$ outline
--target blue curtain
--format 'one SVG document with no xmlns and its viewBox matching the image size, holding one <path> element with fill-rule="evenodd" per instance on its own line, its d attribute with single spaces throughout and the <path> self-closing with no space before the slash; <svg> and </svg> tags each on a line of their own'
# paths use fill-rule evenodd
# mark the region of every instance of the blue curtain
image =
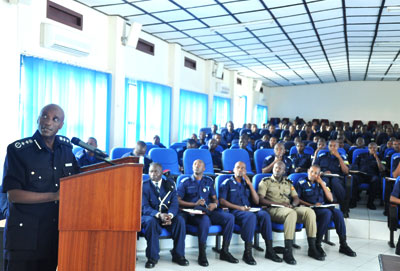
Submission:
<svg viewBox="0 0 400 271">
<path fill-rule="evenodd" d="M 197 134 L 200 128 L 206 127 L 207 123 L 208 109 L 208 95 L 180 89 L 180 99 L 179 106 L 180 108 L 179 113 L 180 119 L 179 123 L 178 140 L 181 141 L 185 139 L 190 137 L 193 133 Z"/>
<path fill-rule="evenodd" d="M 136 141 L 141 140 L 151 142 L 155 134 L 160 136 L 161 143 L 168 146 L 170 141 L 171 104 L 171 94 L 172 90 L 170 87 L 154 83 L 134 80 L 130 79 L 126 79 L 125 112 L 125 146 L 130 147 L 134 147 Z"/>
<path fill-rule="evenodd" d="M 74 66 L 46 60 L 29 56 L 21 55 L 21 76 L 19 114 L 19 122 L 22 137 L 31 136 L 37 128 L 37 121 L 41 108 L 50 103 L 54 103 L 60 105 L 63 109 L 65 113 L 64 127 L 58 133 L 70 137 L 78 137 L 85 141 L 92 136 L 96 138 L 100 149 L 109 150 L 109 127 L 111 84 L 111 75 L 106 73 L 96 71 Z"/>
<path fill-rule="evenodd" d="M 231 120 L 231 99 L 227 98 L 223 98 L 218 96 L 214 96 L 214 100 L 213 105 L 214 103 L 213 110 L 213 124 L 219 125 L 217 126 L 219 127 L 224 127 L 227 121 Z"/>
<path fill-rule="evenodd" d="M 267 106 L 257 105 L 256 108 L 256 123 L 258 127 L 262 127 L 263 122 L 264 123 L 267 123 L 268 117 L 268 108 Z"/>
</svg>

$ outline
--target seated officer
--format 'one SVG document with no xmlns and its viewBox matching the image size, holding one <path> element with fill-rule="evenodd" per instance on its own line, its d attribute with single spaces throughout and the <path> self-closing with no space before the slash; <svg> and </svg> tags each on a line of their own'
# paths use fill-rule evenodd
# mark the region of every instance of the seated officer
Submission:
<svg viewBox="0 0 400 271">
<path fill-rule="evenodd" d="M 183 155 L 186 149 L 197 149 L 198 147 L 198 146 L 197 142 L 193 139 L 191 137 L 186 143 L 186 147 L 185 147 L 177 153 L 178 158 L 178 162 L 181 167 L 183 167 Z"/>
<path fill-rule="evenodd" d="M 293 162 L 294 172 L 298 173 L 299 172 L 306 172 L 307 170 L 311 165 L 312 160 L 311 159 L 311 155 L 303 153 L 305 148 L 304 142 L 297 142 L 296 146 L 297 152 L 298 153 L 292 154 L 291 159 Z"/>
<path fill-rule="evenodd" d="M 160 137 L 157 135 L 156 134 L 153 138 L 153 145 L 156 145 L 161 148 L 166 148 L 160 141 Z"/>
<path fill-rule="evenodd" d="M 214 182 L 209 176 L 203 176 L 205 165 L 202 160 L 195 160 L 193 163 L 193 175 L 182 180 L 181 184 L 178 188 L 178 200 L 180 208 L 189 208 L 198 209 L 204 211 L 205 215 L 191 215 L 185 212 L 180 213 L 187 223 L 199 226 L 198 234 L 199 250 L 198 263 L 202 266 L 209 266 L 206 254 L 206 242 L 211 224 L 222 226 L 223 244 L 219 259 L 234 263 L 240 262 L 229 253 L 229 246 L 232 236 L 234 225 L 234 217 L 232 214 L 224 212 L 220 209 L 217 209 L 218 202 L 214 186 Z"/>
<path fill-rule="evenodd" d="M 136 144 L 136 146 L 132 151 L 125 154 L 121 157 L 136 156 L 140 157 L 139 158 L 139 163 L 144 164 L 143 169 L 143 173 L 148 174 L 149 172 L 149 167 L 152 162 L 152 161 L 148 156 L 147 158 L 146 151 L 147 147 L 146 143 L 142 141 L 138 141 Z"/>
<path fill-rule="evenodd" d="M 199 146 L 206 145 L 207 145 L 206 140 L 207 142 L 207 135 L 205 131 L 200 131 L 199 136 L 198 144 Z"/>
<path fill-rule="evenodd" d="M 226 142 L 225 144 L 222 140 L 222 138 L 221 134 L 214 134 L 213 138 L 217 141 L 217 145 L 223 147 L 221 148 L 226 149 L 227 147 Z"/>
<path fill-rule="evenodd" d="M 223 150 L 220 146 L 218 146 L 217 142 L 214 138 L 213 138 L 208 141 L 208 149 L 211 154 L 212 159 L 214 168 L 222 169 L 222 154 L 219 150 L 218 152 L 218 148 L 219 147 Z"/>
<path fill-rule="evenodd" d="M 328 174 L 337 174 L 341 177 L 333 177 L 323 176 L 322 179 L 324 180 L 328 187 L 330 187 L 334 195 L 337 199 L 340 204 L 346 218 L 348 214 L 347 206 L 344 205 L 344 202 L 346 194 L 344 182 L 344 176 L 348 174 L 349 170 L 343 157 L 339 154 L 338 149 L 338 143 L 334 140 L 330 140 L 328 147 L 330 152 L 321 153 L 317 155 L 313 164 L 319 165 L 323 173 Z"/>
<path fill-rule="evenodd" d="M 287 176 L 293 173 L 293 165 L 292 161 L 288 157 L 284 155 L 285 151 L 285 146 L 281 143 L 277 143 L 274 148 L 274 155 L 267 156 L 264 160 L 263 162 L 262 169 L 262 173 L 268 173 L 272 172 L 273 167 L 277 162 L 282 161 L 283 161 L 286 167 L 285 174 Z"/>
<path fill-rule="evenodd" d="M 356 140 L 355 145 L 356 148 L 354 148 L 348 152 L 348 157 L 349 163 L 353 163 L 352 159 L 354 151 L 357 149 L 363 149 L 365 146 L 365 142 L 364 138 L 360 137 L 359 136 Z"/>
<path fill-rule="evenodd" d="M 259 130 L 257 126 L 257 124 L 252 124 L 251 127 L 251 132 L 250 139 L 254 142 L 262 137 L 261 136 L 259 133 Z"/>
<path fill-rule="evenodd" d="M 275 146 L 278 142 L 278 137 L 272 136 L 271 136 L 269 140 L 269 147 L 267 148 L 274 148 Z"/>
<path fill-rule="evenodd" d="M 297 207 L 299 203 L 299 199 L 291 181 L 284 176 L 285 168 L 284 162 L 280 161 L 275 163 L 273 169 L 273 176 L 265 178 L 259 183 L 258 193 L 260 201 L 260 205 L 265 206 L 271 206 L 271 204 L 279 205 L 282 207 L 270 207 L 268 210 L 273 221 L 280 223 L 284 223 L 284 229 L 285 247 L 283 256 L 283 260 L 287 263 L 293 265 L 297 263 L 292 254 L 293 239 L 295 232 L 296 222 L 304 223 L 306 230 L 309 248 L 308 251 L 308 256 L 318 260 L 324 260 L 324 257 L 316 250 L 316 234 L 317 230 L 315 213 L 312 209 L 305 207 Z"/>
<path fill-rule="evenodd" d="M 102 162 L 102 160 L 100 160 L 96 157 L 94 153 L 83 149 L 83 150 L 80 151 L 75 155 L 79 166 L 81 167 Z M 87 144 L 88 144 L 97 148 L 97 140 L 93 137 L 89 137 Z"/>
<path fill-rule="evenodd" d="M 234 125 L 232 121 L 228 121 L 226 125 L 227 130 L 224 130 L 221 135 L 223 140 L 228 146 L 229 148 L 231 145 L 231 143 L 233 139 L 237 139 L 239 138 L 239 134 L 234 129 Z"/>
<path fill-rule="evenodd" d="M 313 140 L 314 135 L 315 135 L 312 130 L 311 125 L 306 125 L 304 130 L 300 131 L 299 134 L 299 136 L 303 139 L 301 140 L 305 140 L 309 141 Z"/>
<path fill-rule="evenodd" d="M 270 148 L 270 146 L 269 142 L 270 138 L 268 134 L 264 134 L 261 139 L 260 142 L 259 140 L 255 146 L 255 149 L 259 149 Z"/>
<path fill-rule="evenodd" d="M 190 263 L 184 258 L 185 250 L 185 243 L 186 231 L 185 222 L 182 217 L 177 215 L 179 207 L 175 184 L 172 180 L 162 180 L 162 166 L 157 163 L 151 163 L 149 171 L 150 179 L 143 182 L 142 199 L 142 228 L 147 244 L 146 253 L 147 261 L 145 265 L 146 268 L 152 268 L 158 263 L 160 249 L 159 246 L 159 237 L 161 233 L 162 227 L 166 227 L 171 233 L 172 238 L 174 241 L 174 247 L 171 251 L 172 257 L 172 261 L 177 263 L 182 266 L 186 266 Z"/>
<path fill-rule="evenodd" d="M 255 168 L 254 161 L 254 153 L 251 146 L 249 144 L 249 139 L 248 135 L 244 134 L 239 138 L 239 148 L 242 149 L 246 150 L 249 156 L 252 168 L 254 169 Z"/>
<path fill-rule="evenodd" d="M 372 210 L 376 210 L 376 206 L 374 205 L 374 201 L 376 194 L 378 191 L 381 178 L 380 173 L 384 171 L 384 167 L 379 158 L 377 154 L 377 144 L 373 142 L 368 144 L 368 148 L 369 152 L 360 154 L 356 159 L 351 166 L 351 169 L 359 171 L 364 173 L 357 174 L 353 174 L 353 193 L 350 205 L 353 209 L 357 205 L 358 189 L 358 185 L 362 183 L 369 183 L 369 187 L 368 192 L 369 196 L 368 199 L 367 208 Z"/>
<path fill-rule="evenodd" d="M 390 202 L 394 204 L 400 205 L 400 182 L 396 182 L 392 192 L 390 196 Z M 396 246 L 395 254 L 400 255 L 400 235 Z"/>
<path fill-rule="evenodd" d="M 340 210 L 333 207 L 323 208 L 324 207 L 317 208 L 325 203 L 325 198 L 329 202 L 333 202 L 333 198 L 332 194 L 320 176 L 320 167 L 317 165 L 313 165 L 308 170 L 308 175 L 307 179 L 298 181 L 296 189 L 299 197 L 300 204 L 310 207 L 313 206 L 313 209 L 316 215 L 317 223 L 317 227 L 316 248 L 323 256 L 327 256 L 321 245 L 322 239 L 328 230 L 329 223 L 333 220 L 335 225 L 336 231 L 339 237 L 340 243 L 339 252 L 355 258 L 356 254 L 347 244 L 346 239 L 346 228 L 342 212 Z"/>
<path fill-rule="evenodd" d="M 229 208 L 230 213 L 235 216 L 235 223 L 241 227 L 241 237 L 245 243 L 245 250 L 243 256 L 243 261 L 251 266 L 257 264 L 252 255 L 252 242 L 257 225 L 259 226 L 259 230 L 266 243 L 266 251 L 265 258 L 271 259 L 272 261 L 281 262 L 282 260 L 275 252 L 272 245 L 272 229 L 270 216 L 268 212 L 261 210 L 257 212 L 250 212 L 251 201 L 254 204 L 258 204 L 259 198 L 249 178 L 246 174 L 246 164 L 240 161 L 235 164 L 234 171 L 234 176 L 226 180 L 221 184 L 220 189 L 219 201 L 222 207 Z"/>
<path fill-rule="evenodd" d="M 276 137 L 274 138 L 279 139 L 280 137 L 281 136 L 279 131 L 276 131 L 276 129 L 275 125 L 271 124 L 268 127 L 268 129 L 270 137 Z M 273 148 L 272 145 L 271 148 Z"/>
</svg>

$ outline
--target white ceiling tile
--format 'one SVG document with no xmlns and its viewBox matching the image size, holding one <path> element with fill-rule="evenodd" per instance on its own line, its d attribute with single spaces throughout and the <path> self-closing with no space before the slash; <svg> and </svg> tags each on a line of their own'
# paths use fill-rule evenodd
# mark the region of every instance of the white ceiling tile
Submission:
<svg viewBox="0 0 400 271">
<path fill-rule="evenodd" d="M 175 31 L 175 29 L 166 24 L 160 23 L 161 24 L 146 25 L 142 27 L 143 30 L 147 32 L 153 33 L 166 32 L 171 31 Z"/>
<path fill-rule="evenodd" d="M 144 1 L 136 2 L 133 4 L 151 13 L 152 12 L 164 11 L 178 9 L 178 6 L 167 0 L 153 0 L 149 1 Z"/>
<path fill-rule="evenodd" d="M 334 0 L 316 1 L 311 1 L 307 0 L 307 5 L 310 11 L 313 12 L 321 10 L 331 9 L 338 8 L 342 8 L 342 5 L 341 0 Z"/>
<path fill-rule="evenodd" d="M 143 14 L 143 12 L 136 8 L 131 5 L 127 4 L 118 4 L 120 5 L 116 5 L 102 6 L 96 7 L 96 9 L 109 15 L 119 15 L 123 16 L 136 15 Z"/>
<path fill-rule="evenodd" d="M 247 1 L 238 1 L 229 3 L 225 3 L 224 6 L 232 13 L 239 13 L 251 11 L 264 9 L 264 8 L 260 2 L 261 1 L 255 0 L 249 0 Z"/>
<path fill-rule="evenodd" d="M 202 21 L 211 27 L 216 26 L 220 26 L 230 24 L 234 24 L 238 23 L 232 16 L 228 15 L 224 16 L 219 16 L 221 17 L 212 18 L 202 19 Z M 223 33 L 225 32 L 221 31 L 219 32 Z"/>
<path fill-rule="evenodd" d="M 170 32 L 158 33 L 157 36 L 163 39 L 169 40 L 170 39 L 175 39 L 184 38 L 188 37 L 186 35 L 176 31 L 174 32 Z"/>
<path fill-rule="evenodd" d="M 354 17 L 349 17 L 348 15 L 347 19 L 347 23 L 351 24 L 352 23 L 368 23 L 375 24 L 377 21 L 378 17 L 376 16 L 372 16 Z"/>
<path fill-rule="evenodd" d="M 123 3 L 123 1 L 121 0 L 79 0 L 77 1 L 86 4 L 84 5 L 90 6 L 107 5 L 112 4 L 116 4 Z"/>
<path fill-rule="evenodd" d="M 195 29 L 182 31 L 189 35 L 193 37 L 201 36 L 214 35 L 214 32 L 210 31 L 210 29 L 206 27 L 204 28 Z"/>
<path fill-rule="evenodd" d="M 240 22 L 244 23 L 245 22 L 252 22 L 256 21 L 272 19 L 271 18 L 269 14 L 266 10 L 261 10 L 263 11 L 246 12 L 246 13 L 235 14 L 235 17 L 240 20 Z M 259 25 L 257 24 L 258 25 L 249 26 L 249 28 L 253 29 L 257 29 L 265 27 L 269 27 L 274 26 L 274 22 L 270 23 L 266 22 L 268 23 L 263 23 Z"/>
<path fill-rule="evenodd" d="M 340 26 L 336 26 L 320 28 L 317 27 L 318 34 L 321 36 L 323 36 L 325 34 L 338 33 L 342 33 L 344 31 L 344 27 L 341 25 Z"/>
<path fill-rule="evenodd" d="M 362 8 L 358 7 L 356 8 L 352 8 L 346 7 L 346 15 L 349 16 L 366 16 L 370 15 L 377 16 L 379 13 L 379 7 L 375 8 Z"/>
<path fill-rule="evenodd" d="M 200 28 L 204 28 L 205 26 L 205 25 L 197 20 L 191 20 L 187 21 L 179 22 L 175 22 L 169 23 L 173 26 L 181 30 L 189 29 Z"/>
<path fill-rule="evenodd" d="M 300 0 L 278 0 L 280 1 L 272 0 L 263 0 L 263 1 L 268 7 L 269 8 L 273 8 L 285 6 L 292 5 L 302 5 L 302 1 Z"/>
<path fill-rule="evenodd" d="M 219 5 L 211 5 L 209 6 L 204 6 L 193 8 L 188 9 L 188 11 L 198 18 L 211 17 L 216 16 L 227 15 L 228 13 Z"/>
<path fill-rule="evenodd" d="M 330 27 L 340 25 L 344 24 L 343 23 L 343 19 L 341 18 L 337 18 L 339 19 L 331 19 L 327 20 L 315 21 L 315 25 L 317 29 L 323 27 Z"/>
<path fill-rule="evenodd" d="M 381 0 L 367 0 L 369 1 L 361 0 L 351 0 L 346 2 L 346 7 L 379 7 L 381 4 Z"/>
<path fill-rule="evenodd" d="M 288 33 L 295 31 L 312 30 L 313 30 L 312 24 L 310 23 L 308 23 L 296 24 L 292 22 L 292 25 L 289 25 L 283 26 L 283 29 Z"/>
<path fill-rule="evenodd" d="M 153 14 L 158 18 L 166 22 L 178 21 L 185 20 L 189 20 L 194 19 L 193 16 L 182 10 L 175 10 L 173 11 L 161 12 Z"/>
<path fill-rule="evenodd" d="M 262 36 L 272 35 L 277 34 L 281 34 L 282 32 L 282 30 L 278 27 L 267 27 L 262 29 L 260 28 L 256 30 L 252 30 L 252 31 L 255 35 Z"/>
<path fill-rule="evenodd" d="M 348 33 L 351 33 L 351 31 L 356 31 L 360 30 L 369 31 L 375 31 L 376 24 L 375 23 L 373 24 L 349 24 L 347 25 L 347 29 Z"/>
<path fill-rule="evenodd" d="M 193 45 L 193 44 L 197 44 L 197 43 L 194 39 L 190 38 L 184 38 L 180 39 L 176 39 L 168 40 L 169 42 L 178 43 L 182 46 Z"/>
<path fill-rule="evenodd" d="M 254 37 L 253 35 L 248 32 L 239 32 L 241 33 L 224 34 L 222 35 L 229 40 L 242 39 L 244 39 Z"/>
<path fill-rule="evenodd" d="M 140 15 L 132 16 L 127 17 L 130 21 L 137 22 L 141 23 L 142 25 L 151 24 L 157 24 L 162 22 L 159 20 L 149 15 L 145 14 L 144 15 Z"/>
<path fill-rule="evenodd" d="M 204 43 L 213 42 L 225 41 L 225 39 L 218 35 L 213 35 L 211 36 L 206 36 L 198 37 L 195 39 L 199 40 L 199 41 Z"/>
<path fill-rule="evenodd" d="M 305 14 L 303 15 L 293 16 L 282 18 L 278 18 L 278 22 L 283 26 L 290 25 L 292 25 L 294 21 L 295 22 L 299 24 L 305 23 L 309 23 L 310 21 L 309 16 Z"/>
<path fill-rule="evenodd" d="M 189 8 L 199 6 L 201 5 L 202 6 L 215 4 L 215 1 L 213 0 L 201 0 L 201 3 L 200 1 L 186 0 L 174 0 L 176 3 L 184 8 Z"/>
<path fill-rule="evenodd" d="M 343 12 L 341 8 L 337 8 L 339 9 L 332 10 L 320 11 L 316 12 L 312 12 L 312 14 L 311 14 L 314 21 L 324 20 L 338 18 L 342 18 L 343 14 Z"/>
</svg>

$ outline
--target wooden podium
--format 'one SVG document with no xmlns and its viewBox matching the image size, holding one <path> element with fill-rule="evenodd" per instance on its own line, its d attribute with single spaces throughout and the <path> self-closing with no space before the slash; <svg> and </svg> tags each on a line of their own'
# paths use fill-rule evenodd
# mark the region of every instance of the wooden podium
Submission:
<svg viewBox="0 0 400 271">
<path fill-rule="evenodd" d="M 137 233 L 141 227 L 142 172 L 143 164 L 137 164 L 138 157 L 128 157 L 114 160 L 115 165 L 100 163 L 84 168 L 82 173 L 61 179 L 60 186 L 59 240 L 58 265 L 58 271 L 109 271 L 113 270 L 126 271 L 135 270 Z"/>
</svg>

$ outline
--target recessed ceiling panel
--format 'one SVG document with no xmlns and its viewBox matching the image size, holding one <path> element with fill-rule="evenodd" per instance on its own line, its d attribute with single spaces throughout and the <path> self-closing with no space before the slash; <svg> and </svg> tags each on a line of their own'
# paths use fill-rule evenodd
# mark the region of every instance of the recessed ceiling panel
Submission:
<svg viewBox="0 0 400 271">
<path fill-rule="evenodd" d="M 195 16 L 199 18 L 210 17 L 225 15 L 227 15 L 227 13 L 220 5 L 216 4 L 215 5 L 205 6 L 204 6 L 193 8 L 188 9 L 188 12 L 192 13 Z"/>
</svg>

